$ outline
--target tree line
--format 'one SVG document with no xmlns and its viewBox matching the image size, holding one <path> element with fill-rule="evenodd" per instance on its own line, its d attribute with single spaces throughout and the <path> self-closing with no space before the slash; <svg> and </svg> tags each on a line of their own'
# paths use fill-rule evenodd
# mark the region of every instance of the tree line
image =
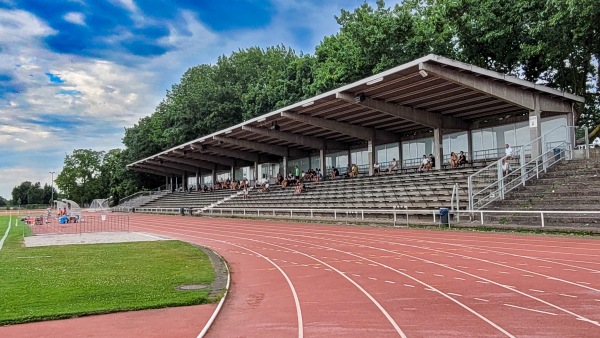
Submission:
<svg viewBox="0 0 600 338">
<path fill-rule="evenodd" d="M 94 198 L 112 196 L 114 202 L 145 187 L 154 187 L 162 183 L 162 179 L 145 174 L 127 171 L 125 165 L 177 145 L 396 66 L 431 53 L 447 57 L 583 96 L 587 100 L 577 123 L 591 127 L 600 123 L 599 69 L 600 43 L 600 2 L 596 0 L 408 0 L 391 8 L 381 0 L 374 7 L 366 3 L 352 10 L 343 10 L 335 18 L 340 27 L 338 33 L 325 37 L 316 47 L 314 55 L 299 53 L 283 45 L 264 48 L 251 47 L 220 56 L 215 64 L 203 64 L 191 67 L 182 76 L 180 82 L 173 85 L 152 113 L 125 130 L 123 141 L 124 148 L 101 152 L 80 149 L 65 158 L 65 167 L 56 180 L 57 187 L 77 201 L 89 202 Z"/>
</svg>

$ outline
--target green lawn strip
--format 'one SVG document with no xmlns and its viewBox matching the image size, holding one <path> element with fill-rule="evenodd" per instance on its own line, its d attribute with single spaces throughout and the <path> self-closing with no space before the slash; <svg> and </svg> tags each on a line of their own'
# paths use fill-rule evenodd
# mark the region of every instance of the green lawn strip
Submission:
<svg viewBox="0 0 600 338">
<path fill-rule="evenodd" d="M 206 254 L 192 245 L 177 241 L 145 242 L 24 248 L 21 243 L 23 226 L 20 220 L 15 228 L 13 216 L 13 225 L 0 255 L 0 325 L 51 319 L 67 318 L 85 315 L 130 310 L 199 304 L 215 301 L 208 298 L 209 290 L 189 291 L 176 291 L 175 286 L 186 284 L 199 284 L 210 285 L 214 278 L 214 270 Z M 4 235 L 9 217 L 0 217 L 0 236 Z"/>
</svg>

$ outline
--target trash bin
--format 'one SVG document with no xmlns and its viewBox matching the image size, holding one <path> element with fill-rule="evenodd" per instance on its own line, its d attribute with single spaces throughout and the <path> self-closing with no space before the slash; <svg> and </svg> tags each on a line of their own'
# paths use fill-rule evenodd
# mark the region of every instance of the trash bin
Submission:
<svg viewBox="0 0 600 338">
<path fill-rule="evenodd" d="M 180 208 L 179 211 L 180 211 L 180 215 L 184 216 L 182 215 L 184 215 L 184 210 L 185 212 L 184 208 Z"/>
<path fill-rule="evenodd" d="M 449 223 L 449 209 L 447 208 L 440 208 L 440 223 L 446 225 L 450 224 Z"/>
<path fill-rule="evenodd" d="M 553 149 L 554 155 L 554 159 L 557 161 L 561 159 L 564 155 L 563 150 L 559 148 L 555 148 Z"/>
</svg>

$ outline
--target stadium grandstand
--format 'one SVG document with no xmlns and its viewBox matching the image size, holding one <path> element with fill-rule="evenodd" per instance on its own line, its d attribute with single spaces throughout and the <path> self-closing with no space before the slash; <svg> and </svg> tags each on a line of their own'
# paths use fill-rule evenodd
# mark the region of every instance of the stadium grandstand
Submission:
<svg viewBox="0 0 600 338">
<path fill-rule="evenodd" d="M 163 192 L 128 199 L 128 205 L 117 206 L 115 210 L 129 210 L 133 205 L 141 211 L 183 212 L 182 207 L 196 213 L 243 210 L 244 215 L 252 214 L 252 209 L 272 210 L 272 214 L 306 215 L 306 211 L 328 213 L 327 209 L 371 210 L 375 213 L 385 210 L 405 210 L 408 219 L 409 210 L 426 215 L 432 210 L 455 205 L 462 198 L 462 209 L 480 210 L 503 199 L 511 190 L 520 191 L 527 181 L 539 177 L 540 173 L 558 169 L 563 159 L 590 158 L 589 142 L 578 150 L 575 133 L 578 112 L 584 101 L 582 97 L 435 55 L 429 55 L 392 69 L 188 142 L 130 164 L 127 169 L 166 177 Z M 302 187 L 290 186 L 283 189 L 281 179 L 291 183 L 302 181 Z M 232 181 L 235 189 L 212 190 Z M 246 182 L 250 188 L 247 192 L 239 188 Z M 462 151 L 465 158 L 458 163 L 457 158 Z M 332 179 L 332 171 L 340 175 Z"/>
</svg>

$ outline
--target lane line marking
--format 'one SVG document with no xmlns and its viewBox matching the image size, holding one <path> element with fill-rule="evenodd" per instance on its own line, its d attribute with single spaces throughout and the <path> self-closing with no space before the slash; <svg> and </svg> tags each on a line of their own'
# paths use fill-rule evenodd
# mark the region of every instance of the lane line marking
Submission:
<svg viewBox="0 0 600 338">
<path fill-rule="evenodd" d="M 559 294 L 561 296 L 575 298 L 577 298 L 577 296 L 566 294 L 561 294 L 563 293 Z"/>
<path fill-rule="evenodd" d="M 501 271 L 498 272 L 501 274 L 511 274 L 509 272 Z"/>
<path fill-rule="evenodd" d="M 569 268 L 565 268 L 562 270 L 566 271 L 570 271 L 575 272 L 578 270 Z"/>
<path fill-rule="evenodd" d="M 485 302 L 489 302 L 489 300 L 484 299 L 480 298 L 476 298 L 476 297 L 473 299 Z"/>
<path fill-rule="evenodd" d="M 10 215 L 8 223 L 8 226 L 6 231 L 4 235 L 0 241 L 0 250 L 2 250 L 3 245 L 6 239 L 11 228 L 12 220 L 12 215 Z"/>
<path fill-rule="evenodd" d="M 434 274 L 434 276 L 440 277 L 444 277 L 444 275 L 438 274 Z"/>
<path fill-rule="evenodd" d="M 389 281 L 388 280 L 384 281 L 387 283 L 394 284 L 396 283 L 393 281 Z"/>
<path fill-rule="evenodd" d="M 454 277 L 455 280 L 460 280 L 465 281 L 466 279 L 458 277 Z"/>
<path fill-rule="evenodd" d="M 531 291 L 540 293 L 544 293 L 546 292 L 542 290 L 532 289 L 528 289 Z"/>
<path fill-rule="evenodd" d="M 490 283 L 486 281 L 482 281 L 478 280 L 475 282 L 483 284 L 488 284 Z"/>
<path fill-rule="evenodd" d="M 479 268 L 476 270 L 481 271 L 489 271 L 487 269 Z"/>
<path fill-rule="evenodd" d="M 530 311 L 544 314 L 553 315 L 555 316 L 559 314 L 544 311 L 527 308 L 522 307 L 514 305 L 508 304 L 503 304 L 506 306 L 520 309 Z"/>
<path fill-rule="evenodd" d="M 415 273 L 422 274 L 424 274 L 424 272 L 419 271 L 415 271 Z"/>
<path fill-rule="evenodd" d="M 534 278 L 535 276 L 530 275 L 526 274 L 522 274 L 521 276 L 525 277 Z"/>
<path fill-rule="evenodd" d="M 579 281 L 580 282 L 576 282 L 578 283 L 587 285 L 591 285 L 591 283 Z"/>
<path fill-rule="evenodd" d="M 377 278 L 372 277 L 368 277 L 368 279 L 375 280 L 377 280 Z"/>
<path fill-rule="evenodd" d="M 461 297 L 462 295 L 454 293 L 452 293 L 448 292 L 447 294 L 455 296 Z"/>
<path fill-rule="evenodd" d="M 409 287 L 410 287 L 414 288 L 415 286 L 408 284 L 404 284 L 404 286 Z"/>
</svg>

